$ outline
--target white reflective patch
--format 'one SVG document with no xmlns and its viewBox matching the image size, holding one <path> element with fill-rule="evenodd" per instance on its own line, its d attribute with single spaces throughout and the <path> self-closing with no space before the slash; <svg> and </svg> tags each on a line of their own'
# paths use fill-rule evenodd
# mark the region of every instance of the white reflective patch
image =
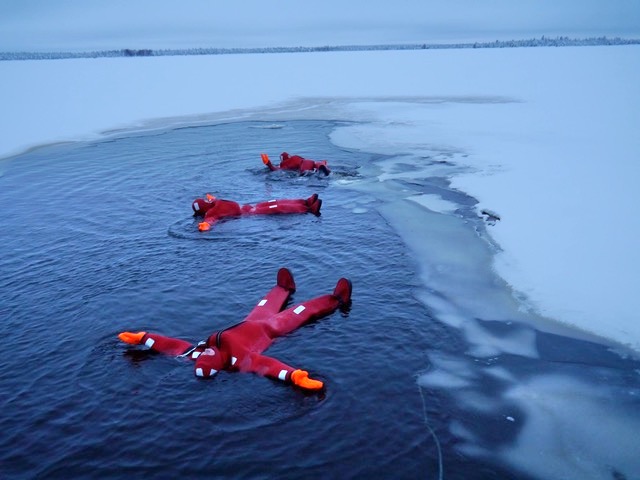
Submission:
<svg viewBox="0 0 640 480">
<path fill-rule="evenodd" d="M 236 361 L 237 363 L 237 358 L 232 356 L 231 361 L 231 365 L 235 365 Z"/>
<path fill-rule="evenodd" d="M 273 203 L 277 201 L 276 199 L 272 199 L 267 201 L 269 202 L 267 203 Z"/>
<path fill-rule="evenodd" d="M 278 375 L 278 378 L 283 381 L 286 380 L 287 372 L 287 370 L 281 370 Z"/>
<path fill-rule="evenodd" d="M 300 305 L 294 309 L 293 312 L 297 314 L 299 314 L 307 308 L 303 305 Z"/>
<path fill-rule="evenodd" d="M 145 341 L 145 345 L 149 348 L 151 348 L 154 344 L 155 342 L 156 341 L 151 338 L 149 338 Z"/>
<path fill-rule="evenodd" d="M 277 208 L 277 206 L 275 203 L 274 205 L 270 205 L 269 208 Z"/>
<path fill-rule="evenodd" d="M 196 351 L 195 350 L 192 354 L 192 358 L 195 359 L 199 357 L 201 353 L 202 352 Z"/>
<path fill-rule="evenodd" d="M 211 376 L 215 376 L 213 375 L 217 374 L 217 370 L 213 369 L 211 369 L 209 375 Z"/>
<path fill-rule="evenodd" d="M 204 377 L 202 368 L 198 368 L 195 370 L 196 376 L 200 377 Z"/>
<path fill-rule="evenodd" d="M 266 299 L 262 299 L 258 304 L 258 306 L 264 306 L 267 302 L 267 300 Z"/>
<path fill-rule="evenodd" d="M 194 202 L 193 205 L 193 207 L 195 211 L 199 211 L 199 206 L 197 202 Z"/>
<path fill-rule="evenodd" d="M 211 348 L 207 348 L 201 353 L 204 355 L 213 356 L 215 355 L 215 351 Z"/>
</svg>

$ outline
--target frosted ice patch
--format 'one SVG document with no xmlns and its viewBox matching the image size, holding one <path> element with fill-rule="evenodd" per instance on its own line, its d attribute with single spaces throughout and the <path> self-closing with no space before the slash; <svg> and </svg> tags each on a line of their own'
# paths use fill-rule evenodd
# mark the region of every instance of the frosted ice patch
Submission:
<svg viewBox="0 0 640 480">
<path fill-rule="evenodd" d="M 250 128 L 265 129 L 280 129 L 284 127 L 284 125 L 278 124 L 267 124 L 269 125 L 264 125 L 250 126 Z"/>
<path fill-rule="evenodd" d="M 516 382 L 516 377 L 506 369 L 501 367 L 490 367 L 483 370 L 488 374 L 497 379 L 509 382 Z"/>
<path fill-rule="evenodd" d="M 350 209 L 352 213 L 357 214 L 361 214 L 369 212 L 371 208 L 369 208 L 364 205 L 369 205 L 375 203 L 376 199 L 373 197 L 367 197 L 363 198 L 359 198 L 355 201 L 345 203 L 342 207 L 346 209 Z"/>
<path fill-rule="evenodd" d="M 453 213 L 458 209 L 458 205 L 452 202 L 442 199 L 439 195 L 431 194 L 423 194 L 421 195 L 416 195 L 408 197 L 408 199 L 435 212 L 446 214 Z"/>
<path fill-rule="evenodd" d="M 477 437 L 464 425 L 459 421 L 453 420 L 450 425 L 450 430 L 452 434 L 456 437 L 461 439 L 465 439 L 466 441 L 477 442 Z"/>
<path fill-rule="evenodd" d="M 516 385 L 506 392 L 504 399 L 516 402 L 523 409 L 527 420 L 523 424 L 517 441 L 510 445 L 503 445 L 499 455 L 509 463 L 532 473 L 539 478 L 576 478 L 613 479 L 612 471 L 619 472 L 618 478 L 635 478 L 640 467 L 637 433 L 640 429 L 640 415 L 630 415 L 631 410 L 625 398 L 616 398 L 607 390 L 578 381 L 571 377 L 559 375 L 536 376 L 529 382 Z M 614 444 L 616 448 L 602 448 Z"/>
<path fill-rule="evenodd" d="M 424 285 L 432 286 L 434 290 L 425 295 L 436 302 L 436 306 L 429 304 L 438 319 L 449 322 L 454 326 L 461 326 L 459 321 L 465 318 L 489 318 L 495 320 L 531 320 L 525 314 L 516 310 L 519 305 L 494 270 L 494 250 L 485 242 L 479 241 L 477 232 L 469 226 L 466 220 L 456 215 L 442 215 L 421 207 L 417 203 L 404 199 L 400 201 L 383 203 L 378 208 L 382 215 L 399 234 L 414 255 L 420 270 L 420 277 Z"/>
<path fill-rule="evenodd" d="M 473 390 L 475 389 L 470 389 L 457 399 L 459 405 L 468 410 L 479 412 L 493 416 L 493 414 L 496 410 L 496 401 L 495 397 Z"/>
<path fill-rule="evenodd" d="M 467 340 L 471 345 L 468 352 L 474 356 L 486 358 L 504 353 L 515 354 L 535 358 L 539 356 L 536 345 L 536 334 L 532 329 L 523 326 L 519 328 L 516 325 L 510 328 L 508 334 L 497 335 L 486 328 L 486 324 L 474 320 L 466 322 L 463 328 L 464 334 Z"/>
<path fill-rule="evenodd" d="M 293 311 L 295 314 L 299 314 L 307 308 L 303 305 L 300 305 L 293 310 Z"/>
<path fill-rule="evenodd" d="M 435 353 L 429 356 L 432 366 L 431 370 L 419 376 L 417 381 L 419 385 L 424 387 L 459 388 L 467 387 L 472 385 L 475 379 L 475 375 L 471 369 L 468 361 L 445 354 L 439 353 Z"/>
<path fill-rule="evenodd" d="M 441 177 L 449 176 L 460 168 L 451 163 L 443 161 L 438 161 L 431 157 L 426 157 L 423 155 L 408 155 L 404 156 L 398 156 L 379 162 L 377 162 L 383 173 L 378 176 L 380 183 L 390 180 L 409 180 L 422 179 L 436 176 Z"/>
<path fill-rule="evenodd" d="M 421 375 L 418 379 L 418 385 L 425 387 L 448 388 L 463 388 L 472 385 L 469 381 L 453 373 L 440 370 Z"/>
<path fill-rule="evenodd" d="M 360 181 L 361 180 L 347 179 L 337 179 L 339 180 L 335 181 L 335 184 L 340 185 L 350 185 Z"/>
</svg>

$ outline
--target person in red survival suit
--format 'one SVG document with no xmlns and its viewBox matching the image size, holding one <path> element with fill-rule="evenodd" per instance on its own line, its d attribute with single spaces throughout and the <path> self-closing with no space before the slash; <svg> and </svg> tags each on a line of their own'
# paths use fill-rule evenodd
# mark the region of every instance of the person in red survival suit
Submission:
<svg viewBox="0 0 640 480">
<path fill-rule="evenodd" d="M 280 162 L 279 166 L 273 165 L 266 153 L 261 154 L 263 163 L 268 167 L 270 171 L 283 170 L 293 170 L 298 171 L 301 173 L 318 171 L 326 175 L 330 175 L 330 169 L 328 168 L 326 160 L 316 161 L 304 158 L 298 155 L 289 155 L 286 151 L 280 154 Z"/>
<path fill-rule="evenodd" d="M 154 351 L 180 357 L 187 357 L 195 362 L 195 376 L 203 378 L 211 378 L 221 370 L 247 372 L 251 372 L 298 386 L 304 389 L 319 390 L 324 386 L 322 381 L 310 378 L 307 371 L 295 368 L 262 354 L 276 338 L 288 334 L 306 323 L 333 313 L 340 307 L 348 306 L 351 301 L 352 286 L 350 280 L 343 278 L 339 279 L 332 294 L 323 295 L 283 310 L 290 296 L 296 288 L 292 274 L 287 268 L 281 268 L 277 274 L 277 283 L 258 303 L 242 322 L 214 333 L 205 340 L 194 345 L 187 341 L 146 332 L 123 332 L 118 335 L 119 339 L 128 344 L 145 346 Z"/>
<path fill-rule="evenodd" d="M 248 204 L 242 205 L 229 200 L 219 199 L 208 193 L 205 198 L 199 198 L 193 201 L 192 206 L 195 216 L 203 216 L 203 222 L 199 223 L 198 227 L 200 231 L 204 231 L 209 230 L 214 223 L 221 218 L 252 214 L 274 214 L 297 213 L 311 213 L 319 217 L 322 204 L 322 200 L 315 194 L 306 199 L 287 199 L 271 200 L 264 202 L 258 203 L 254 206 Z"/>
</svg>

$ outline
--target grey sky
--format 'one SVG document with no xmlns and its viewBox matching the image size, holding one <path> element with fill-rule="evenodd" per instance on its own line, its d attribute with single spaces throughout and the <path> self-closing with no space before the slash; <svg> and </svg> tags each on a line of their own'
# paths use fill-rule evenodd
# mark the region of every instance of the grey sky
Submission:
<svg viewBox="0 0 640 480">
<path fill-rule="evenodd" d="M 6 0 L 0 3 L 0 50 L 95 49 L 133 47 L 166 48 L 192 46 L 213 47 L 273 46 L 419 42 L 509 39 L 545 35 L 592 36 L 596 35 L 640 37 L 640 0 L 396 0 L 327 0 L 320 2 L 246 0 L 234 2 L 195 0 L 95 0 L 91 1 L 69 0 Z"/>
</svg>

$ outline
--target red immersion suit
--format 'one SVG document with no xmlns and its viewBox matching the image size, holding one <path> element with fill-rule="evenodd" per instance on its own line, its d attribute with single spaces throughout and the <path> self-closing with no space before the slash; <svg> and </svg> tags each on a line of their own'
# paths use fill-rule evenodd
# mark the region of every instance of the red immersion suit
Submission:
<svg viewBox="0 0 640 480">
<path fill-rule="evenodd" d="M 328 168 L 326 160 L 316 161 L 304 158 L 298 155 L 290 155 L 286 152 L 283 152 L 280 156 L 281 161 L 278 167 L 272 164 L 267 154 L 261 154 L 263 162 L 271 171 L 282 170 L 291 170 L 298 171 L 302 173 L 307 172 L 313 172 L 318 171 L 328 176 L 331 170 Z"/>
<path fill-rule="evenodd" d="M 148 332 L 121 332 L 118 337 L 127 344 L 144 345 L 154 351 L 170 355 L 188 357 L 195 362 L 195 375 L 206 379 L 212 377 L 221 370 L 247 372 L 251 372 L 296 385 L 306 389 L 316 390 L 322 388 L 323 382 L 308 378 L 308 373 L 285 364 L 276 359 L 262 354 L 276 338 L 287 334 L 308 322 L 328 315 L 336 311 L 339 307 L 349 305 L 351 301 L 351 282 L 345 278 L 339 279 L 332 294 L 323 295 L 283 310 L 290 296 L 296 289 L 293 277 L 288 269 L 282 267 L 277 273 L 277 283 L 258 303 L 242 322 L 212 334 L 206 340 L 195 345 L 186 341 Z"/>
<path fill-rule="evenodd" d="M 201 198 L 196 199 L 191 205 L 195 215 L 204 217 L 203 221 L 199 225 L 199 231 L 209 230 L 211 226 L 218 220 L 227 217 L 235 217 L 243 215 L 260 214 L 312 213 L 319 217 L 322 203 L 317 194 L 313 194 L 312 196 L 306 199 L 287 199 L 271 200 L 259 203 L 254 206 L 248 204 L 242 205 L 229 200 L 218 199 L 208 194 L 205 199 Z"/>
</svg>

